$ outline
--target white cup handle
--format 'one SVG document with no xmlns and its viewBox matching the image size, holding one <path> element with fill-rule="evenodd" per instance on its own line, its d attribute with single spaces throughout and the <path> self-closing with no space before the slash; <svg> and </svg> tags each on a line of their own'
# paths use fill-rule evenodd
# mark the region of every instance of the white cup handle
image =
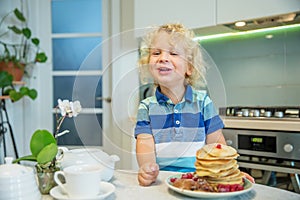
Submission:
<svg viewBox="0 0 300 200">
<path fill-rule="evenodd" d="M 56 171 L 54 175 L 54 180 L 62 190 L 65 194 L 68 194 L 67 190 L 63 184 L 58 177 L 60 175 L 64 177 L 65 177 L 65 175 L 63 171 Z"/>
</svg>

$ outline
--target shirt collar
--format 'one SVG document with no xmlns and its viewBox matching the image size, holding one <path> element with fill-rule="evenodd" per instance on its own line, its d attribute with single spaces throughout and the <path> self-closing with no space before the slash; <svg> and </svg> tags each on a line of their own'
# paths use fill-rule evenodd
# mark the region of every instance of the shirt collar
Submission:
<svg viewBox="0 0 300 200">
<path fill-rule="evenodd" d="M 158 103 L 164 103 L 168 101 L 169 99 L 168 97 L 161 93 L 159 85 L 156 90 L 155 95 L 157 99 Z M 190 85 L 187 85 L 185 93 L 184 98 L 186 101 L 192 102 L 193 95 L 192 88 Z"/>
</svg>

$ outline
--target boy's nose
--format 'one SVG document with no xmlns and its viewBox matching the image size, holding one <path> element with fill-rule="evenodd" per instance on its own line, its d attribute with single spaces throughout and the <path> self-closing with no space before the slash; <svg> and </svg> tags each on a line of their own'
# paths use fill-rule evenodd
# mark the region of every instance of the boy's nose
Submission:
<svg viewBox="0 0 300 200">
<path fill-rule="evenodd" d="M 166 52 L 162 52 L 159 58 L 159 62 L 169 62 L 169 54 Z"/>
</svg>

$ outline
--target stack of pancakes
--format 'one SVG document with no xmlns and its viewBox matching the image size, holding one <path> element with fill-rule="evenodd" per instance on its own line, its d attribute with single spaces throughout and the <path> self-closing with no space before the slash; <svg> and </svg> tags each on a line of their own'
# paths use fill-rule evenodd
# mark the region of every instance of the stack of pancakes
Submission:
<svg viewBox="0 0 300 200">
<path fill-rule="evenodd" d="M 212 143 L 214 144 L 209 144 L 198 150 L 196 154 L 196 161 L 195 165 L 196 169 L 196 174 L 200 177 L 205 178 L 209 183 L 214 184 L 243 184 L 243 175 L 238 168 L 236 159 L 239 155 L 235 149 L 229 146 L 217 143 Z"/>
</svg>

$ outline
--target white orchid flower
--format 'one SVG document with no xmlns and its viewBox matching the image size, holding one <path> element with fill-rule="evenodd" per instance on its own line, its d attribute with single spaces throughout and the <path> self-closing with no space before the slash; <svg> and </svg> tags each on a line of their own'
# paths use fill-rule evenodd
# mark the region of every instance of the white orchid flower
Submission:
<svg viewBox="0 0 300 200">
<path fill-rule="evenodd" d="M 58 106 L 61 112 L 61 115 L 64 116 L 68 116 L 70 118 L 74 116 L 75 118 L 78 115 L 81 110 L 81 105 L 79 101 L 70 102 L 69 100 L 64 100 L 58 99 Z"/>
<path fill-rule="evenodd" d="M 72 112 L 69 100 L 63 100 L 63 101 L 60 99 L 58 99 L 58 106 L 61 112 L 61 115 L 64 116 L 68 115 L 71 111 Z"/>
<path fill-rule="evenodd" d="M 76 117 L 80 112 L 82 108 L 80 102 L 78 101 L 73 101 L 75 102 L 70 102 L 70 106 L 72 111 L 73 116 Z"/>
<path fill-rule="evenodd" d="M 61 116 L 59 119 L 57 116 L 57 125 L 55 134 L 55 138 L 56 138 L 70 132 L 68 130 L 62 131 L 64 132 L 59 132 L 61 126 L 65 118 L 67 117 L 72 118 L 70 117 L 75 117 L 78 115 L 82 108 L 80 102 L 78 101 L 71 102 L 68 100 L 64 100 L 58 99 L 58 106 L 56 106 L 60 109 L 61 115 Z"/>
</svg>

